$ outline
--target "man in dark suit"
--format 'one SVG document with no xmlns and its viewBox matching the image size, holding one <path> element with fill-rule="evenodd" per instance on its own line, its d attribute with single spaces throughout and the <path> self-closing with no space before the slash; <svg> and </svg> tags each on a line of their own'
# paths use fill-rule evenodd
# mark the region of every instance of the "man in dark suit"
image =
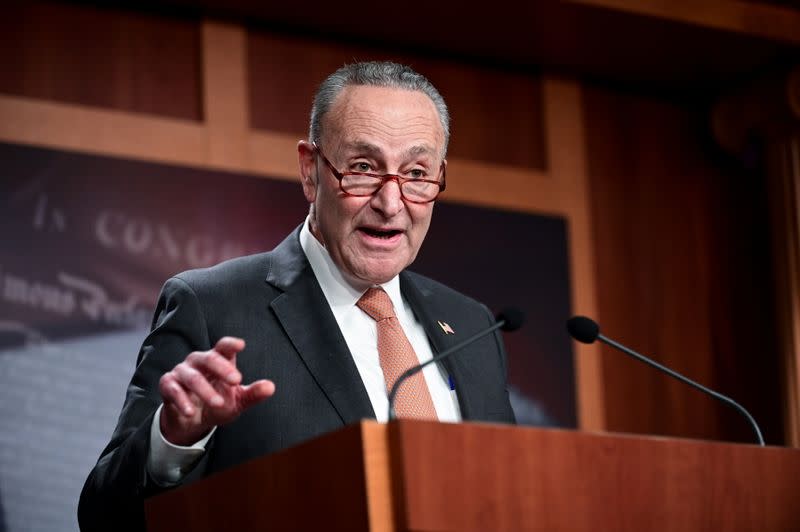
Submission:
<svg viewBox="0 0 800 532">
<path fill-rule="evenodd" d="M 428 230 L 435 200 L 444 188 L 449 121 L 443 98 L 425 78 L 406 67 L 391 63 L 361 63 L 343 67 L 322 83 L 313 103 L 309 140 L 298 143 L 301 182 L 310 207 L 308 219 L 271 252 L 232 260 L 211 268 L 181 273 L 165 283 L 155 314 L 152 331 L 145 340 L 114 435 L 86 481 L 78 509 L 82 530 L 143 529 L 143 497 L 339 428 L 363 418 L 386 419 L 387 391 L 400 372 L 494 323 L 487 307 L 434 281 L 404 270 L 414 260 Z M 398 415 L 450 421 L 471 420 L 514 423 L 505 382 L 505 354 L 499 333 L 480 339 L 440 366 L 432 365 L 405 385 L 399 397 Z"/>
</svg>

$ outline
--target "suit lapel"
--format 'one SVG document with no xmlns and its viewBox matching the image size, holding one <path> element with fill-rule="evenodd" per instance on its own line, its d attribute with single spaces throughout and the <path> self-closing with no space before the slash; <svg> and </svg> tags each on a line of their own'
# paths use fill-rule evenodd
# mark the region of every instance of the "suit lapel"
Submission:
<svg viewBox="0 0 800 532">
<path fill-rule="evenodd" d="M 447 334 L 439 322 L 448 320 L 448 309 L 441 307 L 432 292 L 422 287 L 417 283 L 404 271 L 400 276 L 401 290 L 427 335 L 435 356 L 463 340 L 467 337 L 466 331 L 459 331 L 457 324 L 453 324 L 456 330 L 456 334 Z M 479 408 L 481 402 L 476 394 L 482 389 L 479 377 L 467 367 L 456 352 L 441 363 L 456 385 L 456 391 L 462 418 L 466 420 L 475 418 L 480 415 Z M 478 331 L 470 331 L 471 334 Z"/>
<path fill-rule="evenodd" d="M 273 251 L 274 256 L 266 281 L 284 292 L 269 304 L 310 372 L 345 424 L 353 423 L 365 418 L 374 418 L 375 414 L 355 363 L 311 268 L 300 246 L 298 228 Z"/>
</svg>

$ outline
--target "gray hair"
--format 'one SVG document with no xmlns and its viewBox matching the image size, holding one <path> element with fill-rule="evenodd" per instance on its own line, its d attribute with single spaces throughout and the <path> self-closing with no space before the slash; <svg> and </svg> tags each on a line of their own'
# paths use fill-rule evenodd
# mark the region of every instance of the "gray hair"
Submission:
<svg viewBox="0 0 800 532">
<path fill-rule="evenodd" d="M 442 96 L 429 80 L 409 67 L 391 62 L 359 62 L 342 66 L 322 82 L 315 95 L 311 111 L 310 120 L 309 140 L 319 144 L 322 136 L 322 121 L 341 92 L 348 86 L 371 86 L 395 88 L 422 92 L 432 100 L 437 111 L 444 133 L 444 146 L 442 157 L 446 155 L 449 138 L 449 128 L 450 118 L 446 104 Z"/>
</svg>

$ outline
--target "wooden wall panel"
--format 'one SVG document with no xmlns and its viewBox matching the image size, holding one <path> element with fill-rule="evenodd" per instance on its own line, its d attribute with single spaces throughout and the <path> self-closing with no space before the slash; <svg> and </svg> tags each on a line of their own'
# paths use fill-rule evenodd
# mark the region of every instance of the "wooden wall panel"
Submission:
<svg viewBox="0 0 800 532">
<path fill-rule="evenodd" d="M 708 140 L 706 115 L 674 104 L 609 90 L 585 87 L 586 132 L 594 234 L 598 320 L 604 333 L 704 384 L 736 399 L 757 418 L 768 441 L 782 443 L 780 390 L 773 325 L 766 190 L 764 180 L 727 165 Z M 748 424 L 731 409 L 606 346 L 602 350 L 607 430 L 750 441 L 755 441 Z"/>
<path fill-rule="evenodd" d="M 58 3 L 13 3 L 4 7 L 0 23 L 0 92 L 15 95 L 193 120 L 202 119 L 199 20 L 177 19 L 132 12 Z"/>
<path fill-rule="evenodd" d="M 289 37 L 251 29 L 248 36 L 248 61 L 251 119 L 252 128 L 289 133 L 304 137 L 307 133 L 308 114 L 316 88 L 324 77 L 343 64 L 359 60 L 393 60 L 406 63 L 426 75 L 442 93 L 450 108 L 453 134 L 449 155 L 453 157 L 539 170 L 546 168 L 541 81 L 539 74 L 495 70 L 490 68 L 400 54 L 378 49 Z"/>
</svg>

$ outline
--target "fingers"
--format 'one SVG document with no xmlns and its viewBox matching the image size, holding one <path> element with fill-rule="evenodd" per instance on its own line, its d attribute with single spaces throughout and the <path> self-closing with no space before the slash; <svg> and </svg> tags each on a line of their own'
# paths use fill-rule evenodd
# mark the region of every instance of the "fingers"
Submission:
<svg viewBox="0 0 800 532">
<path fill-rule="evenodd" d="M 164 403 L 164 407 L 161 414 L 159 427 L 162 435 L 165 439 L 175 445 L 188 446 L 192 445 L 199 441 L 207 434 L 211 427 L 205 427 L 201 424 L 196 423 L 195 420 L 200 414 L 186 417 L 178 408 L 174 403 Z"/>
<path fill-rule="evenodd" d="M 242 339 L 233 337 L 223 337 L 217 343 L 214 349 L 203 352 L 191 352 L 188 357 L 160 379 L 159 388 L 165 403 L 173 403 L 186 416 L 194 416 L 196 406 L 208 405 L 212 407 L 222 407 L 226 401 L 215 386 L 216 383 L 229 386 L 238 385 L 241 381 L 241 374 L 235 366 L 235 355 L 244 348 L 245 343 Z"/>
<path fill-rule="evenodd" d="M 204 352 L 193 352 L 188 355 L 184 362 L 179 364 L 170 372 L 162 394 L 165 399 L 169 397 L 174 399 L 183 412 L 191 412 L 193 404 L 191 400 L 192 396 L 198 397 L 202 403 L 215 407 L 223 407 L 224 399 L 213 383 L 220 382 L 230 386 L 239 384 L 241 380 L 241 374 L 236 367 L 233 358 L 237 352 L 244 348 L 244 341 L 238 338 L 224 337 L 218 341 L 214 349 Z"/>
<path fill-rule="evenodd" d="M 177 379 L 173 372 L 168 372 L 162 376 L 159 382 L 159 389 L 165 405 L 174 405 L 184 415 L 188 417 L 193 416 L 195 412 L 195 405 L 184 388 Z"/>
<path fill-rule="evenodd" d="M 178 441 L 189 440 L 212 426 L 228 423 L 237 417 L 244 410 L 273 395 L 275 391 L 275 384 L 268 380 L 260 380 L 248 385 L 241 385 L 242 375 L 236 367 L 236 354 L 245 347 L 243 339 L 232 337 L 223 337 L 210 351 L 190 353 L 184 360 L 160 378 L 159 387 L 168 415 L 162 418 L 162 434 L 169 434 Z"/>
<path fill-rule="evenodd" d="M 225 382 L 230 385 L 240 384 L 241 379 L 241 375 L 232 360 L 226 358 L 215 349 L 207 352 L 194 352 L 189 354 L 185 361 L 187 365 L 212 379 L 218 379 Z"/>
<path fill-rule="evenodd" d="M 207 404 L 213 407 L 221 407 L 224 403 L 224 399 L 211 384 L 204 373 L 200 371 L 188 363 L 183 363 L 175 367 L 172 372 L 178 381 L 186 391 L 198 397 L 202 403 Z"/>
<path fill-rule="evenodd" d="M 230 360 L 240 351 L 244 349 L 245 343 L 243 339 L 235 337 L 226 336 L 219 339 L 213 350 L 218 352 L 226 358 Z"/>
</svg>

